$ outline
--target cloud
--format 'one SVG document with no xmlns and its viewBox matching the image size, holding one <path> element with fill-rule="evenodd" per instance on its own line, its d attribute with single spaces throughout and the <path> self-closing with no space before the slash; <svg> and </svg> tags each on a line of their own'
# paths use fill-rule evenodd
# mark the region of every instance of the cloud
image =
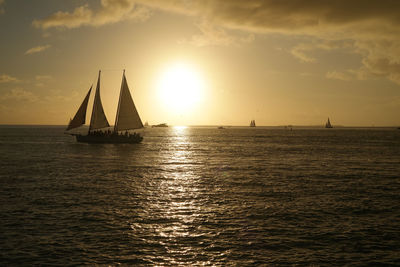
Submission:
<svg viewBox="0 0 400 267">
<path fill-rule="evenodd" d="M 333 79 L 347 81 L 354 79 L 354 76 L 348 73 L 344 72 L 335 71 L 331 71 L 325 74 L 328 79 Z"/>
<path fill-rule="evenodd" d="M 16 88 L 12 89 L 7 93 L 3 94 L 5 95 L 0 95 L 0 101 L 16 100 L 17 101 L 35 102 L 39 99 L 38 98 L 36 95 L 29 91 L 27 91 L 21 88 Z"/>
<path fill-rule="evenodd" d="M 211 23 L 230 28 L 241 29 L 253 32 L 281 32 L 301 34 L 322 34 L 328 36 L 335 32 L 340 33 L 353 30 L 362 31 L 366 34 L 371 34 L 370 26 L 374 26 L 376 32 L 382 34 L 381 27 L 387 27 L 386 32 L 396 36 L 398 31 L 390 32 L 400 24 L 400 19 L 398 15 L 400 8 L 400 2 L 388 0 L 354 0 L 350 1 L 344 0 L 294 0 L 290 1 L 272 0 L 249 0 L 245 1 L 239 0 L 222 1 L 212 0 L 195 1 L 181 0 L 101 0 L 101 7 L 93 12 L 87 5 L 77 7 L 72 13 L 60 11 L 41 20 L 36 20 L 32 23 L 38 28 L 64 27 L 73 28 L 85 25 L 98 26 L 119 21 L 125 19 L 135 17 L 136 11 L 146 10 L 145 15 L 149 15 L 145 7 L 205 18 Z"/>
<path fill-rule="evenodd" d="M 0 83 L 18 82 L 20 81 L 16 78 L 6 74 L 1 74 L 0 77 Z"/>
<path fill-rule="evenodd" d="M 330 51 L 336 49 L 354 49 L 354 42 L 347 40 L 327 40 L 312 38 L 311 42 L 307 43 L 300 43 L 294 46 L 290 51 L 292 55 L 298 59 L 303 62 L 316 62 L 317 59 L 308 55 L 311 51 L 320 50 Z"/>
<path fill-rule="evenodd" d="M 354 24 L 380 20 L 392 23 L 391 22 L 395 21 L 399 24 L 398 10 L 399 12 L 400 2 L 387 0 L 371 0 L 367 3 L 363 0 L 354 0 L 350 1 L 342 0 L 328 0 L 324 1 L 312 0 L 294 0 L 290 1 L 272 0 L 249 0 L 245 1 L 239 0 L 222 1 L 208 0 L 199 1 L 173 0 L 136 0 L 135 2 L 150 7 L 193 16 L 207 17 L 214 22 L 228 27 L 245 29 L 252 31 L 268 32 L 275 31 L 297 32 L 301 31 L 305 32 L 318 31 L 326 31 L 327 28 L 348 26 Z"/>
<path fill-rule="evenodd" d="M 0 0 L 0 15 L 4 13 L 5 13 L 5 11 L 3 7 L 2 7 L 5 2 L 4 0 Z"/>
<path fill-rule="evenodd" d="M 367 75 L 385 77 L 400 84 L 400 15 L 400 1 L 382 0 L 354 0 L 350 1 L 342 0 L 294 0 L 290 1 L 272 0 L 246 0 L 217 1 L 207 0 L 200 1 L 152 0 L 136 0 L 136 2 L 148 7 L 201 18 L 206 20 L 222 29 L 238 29 L 246 32 L 263 34 L 276 33 L 293 36 L 307 36 L 321 41 L 312 47 L 300 44 L 292 49 L 291 53 L 303 62 L 315 62 L 316 59 L 307 54 L 314 49 L 334 49 L 335 46 L 348 44 L 354 52 L 363 56 L 362 65 L 356 77 Z M 198 37 L 194 36 L 194 41 L 212 44 L 219 43 L 203 37 L 216 37 L 213 35 L 205 35 Z M 347 75 L 341 75 L 337 73 L 329 73 L 329 78 L 338 77 L 347 79 Z M 228 38 L 222 44 L 234 41 Z"/>
<path fill-rule="evenodd" d="M 251 42 L 255 39 L 254 34 L 250 34 L 243 36 L 239 36 L 230 34 L 223 28 L 212 24 L 205 20 L 204 20 L 197 24 L 197 26 L 202 34 L 193 35 L 189 41 L 185 39 L 180 41 L 182 43 L 188 43 L 197 46 L 211 46 L 215 45 L 220 46 L 237 45 L 241 43 L 246 43 Z"/>
<path fill-rule="evenodd" d="M 25 53 L 25 55 L 27 55 L 41 52 L 45 50 L 46 50 L 52 46 L 50 45 L 44 45 L 42 46 L 38 46 L 28 49 Z"/>
<path fill-rule="evenodd" d="M 353 52 L 363 56 L 362 67 L 359 71 L 369 75 L 385 77 L 400 84 L 400 15 L 400 1 L 386 0 L 324 0 L 293 0 L 289 1 L 275 0 L 232 0 L 228 1 L 214 0 L 191 1 L 187 0 L 102 0 L 99 9 L 93 10 L 87 5 L 80 6 L 71 12 L 60 11 L 46 18 L 34 21 L 33 25 L 39 28 L 46 29 L 54 27 L 75 28 L 82 26 L 98 26 L 134 18 L 146 19 L 149 15 L 150 10 L 160 10 L 193 17 L 198 21 L 202 21 L 198 25 L 201 34 L 193 36 L 188 42 L 199 46 L 212 45 L 228 45 L 241 43 L 241 36 L 233 35 L 228 31 L 242 31 L 244 35 L 277 33 L 283 35 L 309 37 L 320 41 L 315 44 L 320 49 L 328 49 L 328 47 L 347 42 L 351 44 Z M 309 49 L 300 44 L 290 51 L 294 56 L 305 62 L 315 62 L 316 59 L 308 55 Z"/>
<path fill-rule="evenodd" d="M 58 89 L 54 89 L 56 90 L 50 90 L 46 96 L 42 98 L 44 99 L 43 100 L 54 103 L 55 102 L 68 102 L 72 100 L 75 100 L 80 98 L 80 95 L 75 91 L 69 91 L 69 93 L 66 97 L 66 95 L 63 95 L 63 91 Z"/>
<path fill-rule="evenodd" d="M 132 19 L 144 20 L 149 17 L 149 10 L 141 6 L 136 6 L 133 0 L 101 0 L 101 7 L 97 10 L 90 9 L 88 5 L 85 5 L 75 8 L 73 12 L 67 12 L 59 11 L 43 19 L 35 20 L 33 21 L 33 25 L 38 28 L 46 29 L 55 27 L 62 28 L 77 28 L 83 26 L 99 26 L 118 22 L 123 20 Z"/>
<path fill-rule="evenodd" d="M 40 87 L 46 86 L 45 85 L 45 84 L 53 79 L 54 78 L 50 75 L 36 75 L 35 78 L 35 86 Z"/>
<path fill-rule="evenodd" d="M 314 46 L 311 46 L 303 43 L 296 46 L 291 50 L 291 54 L 303 62 L 315 62 L 316 60 L 316 59 L 307 55 L 306 54 L 306 53 L 304 52 L 309 51 L 314 49 Z"/>
<path fill-rule="evenodd" d="M 400 84 L 400 41 L 391 39 L 376 39 L 378 40 L 373 40 L 361 42 L 356 43 L 359 50 L 359 52 L 363 54 L 363 68 L 359 71 L 368 71 L 368 74 L 380 77 L 385 77 L 394 82 Z"/>
<path fill-rule="evenodd" d="M 78 7 L 71 13 L 59 11 L 52 15 L 44 19 L 40 20 L 34 20 L 33 25 L 38 28 L 42 28 L 45 29 L 53 27 L 58 27 L 75 28 L 80 26 L 86 23 L 89 23 L 92 15 L 92 10 L 88 9 L 87 5 L 83 5 L 85 6 Z"/>
</svg>

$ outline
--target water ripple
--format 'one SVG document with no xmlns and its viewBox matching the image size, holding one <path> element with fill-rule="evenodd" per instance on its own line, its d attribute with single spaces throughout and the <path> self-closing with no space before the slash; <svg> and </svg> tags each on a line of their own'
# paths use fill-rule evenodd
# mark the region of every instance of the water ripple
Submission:
<svg viewBox="0 0 400 267">
<path fill-rule="evenodd" d="M 2 246 L 0 261 L 1 265 L 183 265 L 249 266 L 254 265 L 395 265 L 399 263 L 400 195 L 400 135 L 395 131 L 387 129 L 335 129 L 331 131 L 312 129 L 289 131 L 274 129 L 227 128 L 222 131 L 211 128 L 162 128 L 146 129 L 144 143 L 137 145 L 92 145 L 80 144 L 62 134 L 63 128 L 28 127 L 23 129 L 2 127 L 0 134 L 0 206 L 1 213 L 0 226 Z"/>
</svg>

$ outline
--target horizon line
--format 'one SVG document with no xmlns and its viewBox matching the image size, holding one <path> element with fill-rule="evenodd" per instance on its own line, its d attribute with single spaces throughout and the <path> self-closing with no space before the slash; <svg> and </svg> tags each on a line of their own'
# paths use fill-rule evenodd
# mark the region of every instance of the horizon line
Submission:
<svg viewBox="0 0 400 267">
<path fill-rule="evenodd" d="M 336 128 L 397 128 L 400 126 L 396 125 L 384 125 L 380 126 L 370 125 L 333 125 L 335 129 Z M 166 124 L 170 127 L 180 126 L 195 127 L 217 127 L 221 126 L 228 127 L 251 127 L 248 125 L 235 125 L 213 124 L 204 124 L 194 125 L 170 125 Z M 281 125 L 258 125 L 254 128 L 261 127 L 321 127 L 325 128 L 325 124 L 300 125 L 290 124 L 283 124 Z M 49 126 L 60 127 L 62 126 L 65 127 L 69 125 L 65 124 L 17 124 L 4 124 L 0 123 L 0 126 Z M 89 125 L 85 125 L 83 126 L 87 126 Z M 145 128 L 147 127 L 142 127 Z"/>
</svg>

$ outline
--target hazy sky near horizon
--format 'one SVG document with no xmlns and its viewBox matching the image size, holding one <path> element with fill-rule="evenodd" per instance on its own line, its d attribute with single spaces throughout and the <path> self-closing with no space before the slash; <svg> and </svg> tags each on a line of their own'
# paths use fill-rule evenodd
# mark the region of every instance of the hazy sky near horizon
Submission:
<svg viewBox="0 0 400 267">
<path fill-rule="evenodd" d="M 329 1 L 305 0 L 192 1 L 188 0 L 35 0 L 0 0 L 0 124 L 67 124 L 81 103 L 91 84 L 95 83 L 98 70 L 102 68 L 102 100 L 108 120 L 113 124 L 122 74 L 122 69 L 126 69 L 127 81 L 142 120 L 154 124 L 165 122 L 174 125 L 248 125 L 252 118 L 259 125 L 323 125 L 329 116 L 333 125 L 372 126 L 400 125 L 400 1 L 376 0 Z M 202 85 L 196 101 L 177 110 L 170 105 L 174 101 L 160 92 L 161 78 L 178 64 L 193 73 Z"/>
</svg>

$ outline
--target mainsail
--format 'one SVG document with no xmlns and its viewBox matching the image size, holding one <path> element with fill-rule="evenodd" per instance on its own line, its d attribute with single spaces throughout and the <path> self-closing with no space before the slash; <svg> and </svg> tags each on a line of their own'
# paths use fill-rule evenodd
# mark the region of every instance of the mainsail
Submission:
<svg viewBox="0 0 400 267">
<path fill-rule="evenodd" d="M 97 84 L 92 113 L 91 118 L 90 124 L 89 131 L 96 129 L 104 128 L 110 126 L 105 115 L 100 96 L 100 75 L 101 71 L 99 71 L 98 81 Z"/>
<path fill-rule="evenodd" d="M 121 87 L 118 107 L 115 124 L 114 131 L 118 131 L 143 128 L 143 125 L 130 93 L 128 85 L 126 79 L 124 70 Z"/>
<path fill-rule="evenodd" d="M 85 124 L 85 122 L 87 107 L 90 95 L 92 88 L 92 86 L 91 86 L 87 94 L 79 108 L 75 115 L 73 119 L 71 120 L 70 121 L 66 130 L 68 131 L 68 130 L 76 128 L 84 124 Z"/>
</svg>

